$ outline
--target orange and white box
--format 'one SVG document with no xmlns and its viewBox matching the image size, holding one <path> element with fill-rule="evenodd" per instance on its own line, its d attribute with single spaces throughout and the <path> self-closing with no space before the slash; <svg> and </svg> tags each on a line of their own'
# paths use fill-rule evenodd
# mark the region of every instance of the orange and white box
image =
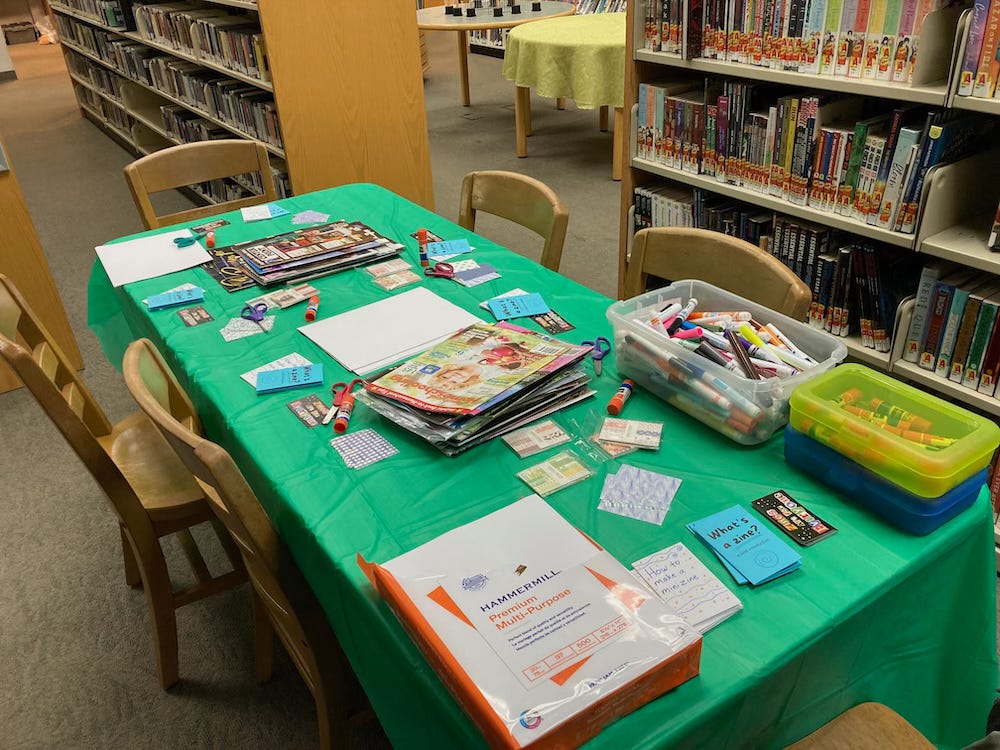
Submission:
<svg viewBox="0 0 1000 750">
<path fill-rule="evenodd" d="M 577 746 L 599 733 L 606 725 L 698 674 L 702 640 L 698 632 L 639 584 L 619 562 L 567 522 L 537 495 L 531 495 L 483 518 L 453 530 L 412 551 L 380 565 L 357 560 L 450 691 L 482 731 L 491 748 L 538 748 Z"/>
</svg>

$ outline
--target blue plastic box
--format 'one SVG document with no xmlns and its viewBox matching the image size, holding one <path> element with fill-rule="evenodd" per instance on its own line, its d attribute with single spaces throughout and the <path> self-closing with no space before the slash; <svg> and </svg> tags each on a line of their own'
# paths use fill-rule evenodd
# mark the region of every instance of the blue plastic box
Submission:
<svg viewBox="0 0 1000 750">
<path fill-rule="evenodd" d="M 881 516 L 894 525 L 916 535 L 928 534 L 973 504 L 986 481 L 987 469 L 981 470 L 938 498 L 924 498 L 913 494 L 891 483 L 830 448 L 799 432 L 789 425 L 785 429 L 785 457 L 788 464 L 802 470 L 839 491 L 858 503 Z"/>
</svg>

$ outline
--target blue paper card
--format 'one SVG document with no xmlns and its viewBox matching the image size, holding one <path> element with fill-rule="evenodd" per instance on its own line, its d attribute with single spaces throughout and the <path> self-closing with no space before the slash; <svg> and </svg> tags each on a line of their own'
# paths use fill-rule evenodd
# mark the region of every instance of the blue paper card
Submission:
<svg viewBox="0 0 1000 750">
<path fill-rule="evenodd" d="M 271 393 L 298 387 L 322 383 L 323 379 L 322 363 L 272 370 L 261 371 L 257 375 L 256 390 L 258 394 Z"/>
<path fill-rule="evenodd" d="M 550 309 L 540 294 L 536 293 L 490 299 L 488 303 L 489 309 L 498 320 L 504 320 L 548 313 Z"/>
<path fill-rule="evenodd" d="M 686 527 L 704 542 L 719 558 L 739 583 L 747 582 L 756 585 L 766 582 L 797 569 L 801 564 L 801 557 L 753 515 L 740 505 L 735 506 L 690 524 Z"/>
<path fill-rule="evenodd" d="M 147 299 L 148 310 L 156 310 L 186 304 L 204 299 L 204 289 L 195 287 L 174 290 L 151 296 Z"/>
<path fill-rule="evenodd" d="M 432 242 L 427 244 L 427 253 L 430 258 L 439 258 L 445 256 L 453 256 L 473 252 L 468 241 L 464 239 Z"/>
</svg>

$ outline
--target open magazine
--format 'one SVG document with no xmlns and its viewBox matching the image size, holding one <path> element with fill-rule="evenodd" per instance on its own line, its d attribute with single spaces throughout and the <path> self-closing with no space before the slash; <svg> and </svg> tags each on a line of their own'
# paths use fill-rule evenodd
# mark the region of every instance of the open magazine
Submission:
<svg viewBox="0 0 1000 750">
<path fill-rule="evenodd" d="M 365 387 L 372 393 L 425 411 L 461 415 L 480 414 L 523 389 L 526 385 L 538 382 L 539 375 L 552 373 L 554 364 L 567 365 L 585 355 L 587 348 L 564 343 L 517 327 L 482 323 L 472 325 L 398 367 Z"/>
</svg>

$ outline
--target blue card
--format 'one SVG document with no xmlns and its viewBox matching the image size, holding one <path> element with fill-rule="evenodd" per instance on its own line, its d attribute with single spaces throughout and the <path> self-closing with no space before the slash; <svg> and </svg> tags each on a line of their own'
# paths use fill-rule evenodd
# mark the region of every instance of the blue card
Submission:
<svg viewBox="0 0 1000 750">
<path fill-rule="evenodd" d="M 489 309 L 498 320 L 504 320 L 548 313 L 550 309 L 539 293 L 532 293 L 523 295 L 490 299 L 488 303 Z"/>
<path fill-rule="evenodd" d="M 438 258 L 444 256 L 453 256 L 473 252 L 468 241 L 464 239 L 453 240 L 436 242 L 431 242 L 427 244 L 427 253 L 429 258 Z"/>
<path fill-rule="evenodd" d="M 204 289 L 196 287 L 194 288 L 187 288 L 170 291 L 148 297 L 147 304 L 150 311 L 186 304 L 204 299 Z"/>
<path fill-rule="evenodd" d="M 801 564 L 801 557 L 752 514 L 739 504 L 688 525 L 688 529 L 702 540 L 719 558 L 739 583 L 747 582 L 756 585 L 766 582 L 797 569 Z"/>
<path fill-rule="evenodd" d="M 258 394 L 271 393 L 303 386 L 318 384 L 323 382 L 323 376 L 322 363 L 272 370 L 265 370 L 257 373 L 257 379 L 256 390 Z"/>
</svg>

